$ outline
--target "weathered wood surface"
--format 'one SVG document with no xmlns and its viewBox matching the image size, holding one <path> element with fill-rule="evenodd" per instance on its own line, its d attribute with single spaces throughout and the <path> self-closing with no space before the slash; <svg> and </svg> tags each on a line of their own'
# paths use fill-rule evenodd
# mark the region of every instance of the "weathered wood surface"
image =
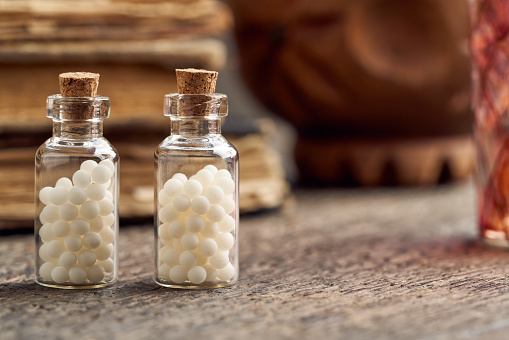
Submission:
<svg viewBox="0 0 509 340">
<path fill-rule="evenodd" d="M 120 228 L 120 282 L 103 290 L 65 291 L 36 286 L 32 277 L 32 258 L 33 244 L 31 235 L 13 235 L 0 237 L 0 339 L 82 338 L 87 339 L 154 339 L 158 337 L 180 339 L 320 339 L 506 339 L 509 328 L 509 257 L 507 252 L 482 247 L 476 241 L 476 218 L 473 188 L 469 183 L 425 189 L 379 189 L 375 190 L 297 189 L 295 205 L 281 212 L 244 217 L 241 222 L 240 244 L 241 276 L 236 287 L 201 291 L 187 291 L 159 288 L 153 281 L 152 258 L 153 238 L 151 226 L 133 226 Z"/>
</svg>

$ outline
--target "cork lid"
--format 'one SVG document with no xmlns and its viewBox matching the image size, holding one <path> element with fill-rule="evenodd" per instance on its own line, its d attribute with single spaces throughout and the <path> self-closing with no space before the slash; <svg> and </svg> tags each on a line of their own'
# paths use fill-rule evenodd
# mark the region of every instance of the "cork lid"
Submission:
<svg viewBox="0 0 509 340">
<path fill-rule="evenodd" d="M 64 97 L 96 97 L 99 83 L 99 79 L 100 75 L 96 73 L 82 72 L 69 72 L 67 73 L 63 73 L 59 75 L 60 94 Z"/>
<path fill-rule="evenodd" d="M 216 83 L 218 76 L 218 72 L 199 69 L 187 68 L 189 69 L 176 69 L 177 85 L 179 94 L 213 94 L 215 91 Z"/>
</svg>

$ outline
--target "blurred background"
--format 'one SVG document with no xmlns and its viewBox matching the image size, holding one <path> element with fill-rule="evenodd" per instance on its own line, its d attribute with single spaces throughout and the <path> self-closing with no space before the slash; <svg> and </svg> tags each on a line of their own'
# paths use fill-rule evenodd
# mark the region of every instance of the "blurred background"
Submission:
<svg viewBox="0 0 509 340">
<path fill-rule="evenodd" d="M 47 96 L 58 92 L 58 74 L 69 70 L 101 73 L 99 93 L 111 99 L 111 118 L 105 122 L 105 135 L 119 150 L 121 160 L 120 181 L 120 215 L 123 220 L 149 219 L 153 212 L 153 150 L 170 132 L 169 120 L 162 113 L 164 94 L 176 91 L 174 68 L 194 67 L 219 71 L 217 91 L 229 95 L 229 114 L 222 131 L 240 152 L 240 211 L 247 213 L 279 208 L 291 199 L 292 186 L 340 186 L 432 185 L 469 178 L 474 164 L 474 151 L 471 136 L 469 31 L 468 6 L 466 0 L 279 0 L 165 0 L 94 0 L 83 2 L 67 0 L 0 0 L 0 229 L 32 228 L 33 214 L 33 160 L 36 148 L 51 136 L 51 120 L 45 117 L 45 101 Z"/>
</svg>

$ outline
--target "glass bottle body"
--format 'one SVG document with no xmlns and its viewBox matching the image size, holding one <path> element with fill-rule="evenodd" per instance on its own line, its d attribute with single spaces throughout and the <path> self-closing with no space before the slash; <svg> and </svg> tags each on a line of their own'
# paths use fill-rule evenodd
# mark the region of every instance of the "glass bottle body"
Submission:
<svg viewBox="0 0 509 340">
<path fill-rule="evenodd" d="M 172 134 L 159 145 L 155 153 L 155 262 L 156 282 L 162 286 L 193 289 L 222 287 L 236 284 L 238 276 L 238 152 L 220 133 L 221 115 L 213 112 L 204 116 L 184 117 L 169 109 L 168 114 L 171 118 Z M 192 95 L 167 95 L 167 108 L 181 96 L 194 96 Z M 213 101 L 217 95 L 211 95 Z"/>
<path fill-rule="evenodd" d="M 102 120 L 109 111 L 109 102 L 103 97 L 97 108 L 107 106 L 107 112 L 88 112 L 92 115 L 77 120 L 66 118 L 62 113 L 63 107 L 74 104 L 72 98 L 62 99 L 48 100 L 48 114 L 53 120 L 53 135 L 37 151 L 35 159 L 35 270 L 36 282 L 42 285 L 58 288 L 72 289 L 83 288 L 99 288 L 113 283 L 117 280 L 118 270 L 117 242 L 118 236 L 118 155 L 115 149 L 102 135 Z"/>
</svg>

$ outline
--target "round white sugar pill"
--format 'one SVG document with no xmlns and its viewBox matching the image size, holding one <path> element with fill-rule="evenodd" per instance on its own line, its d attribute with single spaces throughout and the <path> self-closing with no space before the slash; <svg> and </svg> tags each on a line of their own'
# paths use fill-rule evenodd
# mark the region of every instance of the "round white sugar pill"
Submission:
<svg viewBox="0 0 509 340">
<path fill-rule="evenodd" d="M 98 216 L 93 219 L 89 221 L 88 221 L 90 226 L 89 231 L 96 232 L 100 232 L 103 228 L 104 224 L 103 217 L 99 216 Z"/>
<path fill-rule="evenodd" d="M 66 203 L 61 206 L 60 207 L 59 214 L 62 219 L 66 221 L 70 221 L 74 219 L 78 216 L 78 209 L 74 204 L 70 203 Z"/>
<path fill-rule="evenodd" d="M 199 215 L 203 215 L 207 213 L 209 211 L 210 207 L 210 203 L 206 197 L 202 196 L 197 196 L 192 199 L 191 204 L 191 210 L 195 213 Z"/>
<path fill-rule="evenodd" d="M 215 237 L 215 240 L 217 244 L 218 248 L 218 250 L 223 251 L 231 249 L 234 245 L 234 236 L 230 233 L 221 233 Z"/>
<path fill-rule="evenodd" d="M 113 246 L 110 244 L 108 244 L 102 243 L 99 247 L 94 250 L 97 260 L 103 261 L 108 259 L 111 255 L 113 250 Z"/>
<path fill-rule="evenodd" d="M 183 186 L 183 192 L 191 198 L 201 194 L 203 189 L 202 185 L 199 181 L 192 179 L 194 180 L 188 180 Z"/>
<path fill-rule="evenodd" d="M 100 211 L 100 208 L 97 202 L 91 201 L 86 201 L 80 208 L 80 212 L 81 216 L 88 220 L 91 220 L 98 216 Z"/>
<path fill-rule="evenodd" d="M 113 162 L 113 161 L 107 159 L 99 162 L 99 165 L 103 165 L 107 167 L 110 171 L 112 175 L 113 174 L 115 170 L 115 166 Z"/>
<path fill-rule="evenodd" d="M 174 266 L 179 264 L 180 252 L 174 249 L 170 249 L 161 254 L 160 261 L 168 265 L 169 266 Z"/>
<path fill-rule="evenodd" d="M 167 281 L 169 280 L 169 272 L 171 267 L 166 264 L 163 263 L 158 267 L 157 276 L 160 279 Z"/>
<path fill-rule="evenodd" d="M 223 207 L 225 211 L 226 214 L 230 214 L 234 211 L 235 207 L 235 201 L 230 197 L 225 197 L 220 203 L 219 205 Z"/>
<path fill-rule="evenodd" d="M 180 180 L 175 178 L 170 178 L 164 185 L 164 191 L 169 197 L 173 197 L 181 193 L 183 188 L 183 184 Z"/>
<path fill-rule="evenodd" d="M 76 254 L 74 252 L 68 251 L 64 251 L 60 256 L 58 262 L 58 264 L 66 268 L 70 268 L 76 264 L 77 258 Z"/>
<path fill-rule="evenodd" d="M 214 238 L 217 236 L 219 232 L 219 228 L 218 224 L 210 221 L 205 222 L 205 226 L 201 232 L 201 235 L 206 238 Z"/>
<path fill-rule="evenodd" d="M 103 268 L 106 273 L 112 273 L 114 270 L 114 261 L 111 259 L 107 259 L 103 261 L 97 261 L 97 265 Z"/>
<path fill-rule="evenodd" d="M 76 235 L 67 235 L 64 240 L 64 247 L 70 251 L 75 252 L 79 251 L 82 247 L 82 240 L 80 236 Z"/>
<path fill-rule="evenodd" d="M 190 198 L 188 196 L 181 194 L 179 194 L 173 198 L 172 204 L 175 209 L 180 212 L 184 212 L 190 208 L 191 202 Z"/>
<path fill-rule="evenodd" d="M 43 188 L 42 188 L 39 193 L 39 198 L 42 203 L 46 205 L 51 204 L 51 200 L 50 199 L 49 194 L 53 188 L 48 186 Z"/>
<path fill-rule="evenodd" d="M 66 268 L 62 266 L 57 266 L 52 270 L 51 274 L 52 280 L 56 282 L 57 283 L 63 283 L 67 281 L 69 277 L 67 268 Z"/>
<path fill-rule="evenodd" d="M 39 274 L 43 281 L 53 281 L 51 274 L 52 270 L 57 266 L 54 263 L 50 262 L 46 262 L 42 264 L 39 269 Z"/>
<path fill-rule="evenodd" d="M 227 251 L 218 251 L 213 255 L 209 258 L 210 263 L 213 267 L 217 269 L 221 269 L 225 267 L 229 262 L 229 252 Z"/>
<path fill-rule="evenodd" d="M 161 190 L 160 190 L 157 197 L 159 204 L 160 204 L 163 206 L 164 206 L 171 203 L 173 198 L 166 194 L 164 189 L 163 189 Z"/>
<path fill-rule="evenodd" d="M 94 168 L 97 167 L 98 163 L 93 160 L 87 160 L 83 162 L 82 162 L 79 169 L 84 170 L 88 172 L 91 173 Z"/>
<path fill-rule="evenodd" d="M 188 250 L 192 250 L 196 249 L 199 243 L 199 239 L 198 236 L 192 233 L 187 233 L 183 235 L 181 239 L 181 243 L 184 248 Z"/>
<path fill-rule="evenodd" d="M 100 216 L 104 216 L 108 215 L 112 213 L 114 209 L 114 205 L 112 201 L 106 198 L 104 198 L 98 202 L 99 208 L 99 214 Z"/>
<path fill-rule="evenodd" d="M 93 232 L 89 232 L 83 236 L 83 245 L 88 248 L 90 249 L 94 249 L 98 247 L 101 243 L 101 236 L 97 233 Z"/>
<path fill-rule="evenodd" d="M 182 173 L 175 173 L 172 177 L 173 179 L 177 179 L 183 183 L 187 182 L 188 179 L 187 176 Z"/>
<path fill-rule="evenodd" d="M 72 182 L 69 178 L 65 177 L 63 177 L 56 181 L 55 187 L 56 186 L 61 186 L 69 190 L 72 188 Z"/>
<path fill-rule="evenodd" d="M 69 278 L 73 283 L 77 284 L 81 284 L 85 282 L 87 277 L 87 273 L 85 269 L 83 267 L 79 266 L 75 266 L 69 269 Z"/>
<path fill-rule="evenodd" d="M 213 205 L 209 210 L 207 214 L 208 219 L 213 222 L 218 222 L 222 220 L 224 218 L 225 214 L 225 210 L 222 206 L 218 205 Z"/>
<path fill-rule="evenodd" d="M 207 274 L 206 270 L 203 267 L 199 266 L 193 266 L 188 272 L 188 279 L 191 283 L 196 284 L 200 284 L 205 281 Z"/>
<path fill-rule="evenodd" d="M 109 180 L 105 183 L 101 184 L 104 188 L 108 191 L 112 190 L 112 183 L 111 179 Z"/>
<path fill-rule="evenodd" d="M 94 265 L 97 259 L 96 254 L 92 251 L 88 249 L 83 249 L 85 250 L 80 251 L 77 257 L 78 259 L 79 264 L 83 265 L 85 267 L 90 267 Z"/>
<path fill-rule="evenodd" d="M 168 223 L 164 223 L 158 226 L 158 234 L 159 238 L 166 241 L 170 241 L 172 240 L 172 236 L 169 233 L 169 225 Z"/>
<path fill-rule="evenodd" d="M 88 280 L 92 283 L 99 283 L 104 279 L 105 275 L 105 270 L 101 266 L 95 265 L 86 270 L 87 272 L 87 276 Z"/>
<path fill-rule="evenodd" d="M 205 281 L 210 282 L 212 282 L 216 280 L 217 275 L 217 271 L 213 266 L 209 264 L 206 264 L 202 266 L 206 271 L 206 276 Z"/>
<path fill-rule="evenodd" d="M 219 222 L 218 223 L 219 229 L 221 232 L 228 233 L 234 230 L 235 228 L 235 220 L 232 216 L 228 215 L 225 215 L 223 219 Z"/>
<path fill-rule="evenodd" d="M 78 205 L 82 205 L 87 200 L 87 196 L 86 191 L 82 188 L 78 187 L 74 187 L 69 190 L 68 195 L 68 200 L 73 204 Z"/>
<path fill-rule="evenodd" d="M 203 187 L 207 187 L 211 185 L 214 179 L 214 175 L 209 170 L 205 169 L 200 169 L 196 174 L 196 179 L 201 183 Z"/>
<path fill-rule="evenodd" d="M 105 195 L 104 197 L 109 199 L 113 201 L 113 195 L 111 191 L 107 189 L 105 191 Z"/>
<path fill-rule="evenodd" d="M 91 177 L 90 173 L 85 170 L 79 170 L 74 173 L 72 177 L 72 181 L 74 185 L 82 188 L 86 188 L 91 182 Z"/>
<path fill-rule="evenodd" d="M 96 183 L 91 183 L 86 190 L 86 195 L 89 200 L 96 201 L 101 201 L 104 197 L 105 199 L 106 191 L 107 191 L 104 185 Z"/>
<path fill-rule="evenodd" d="M 116 218 L 114 214 L 110 214 L 102 217 L 103 221 L 104 228 L 105 227 L 110 227 L 114 225 L 116 221 Z"/>
<path fill-rule="evenodd" d="M 52 258 L 59 258 L 60 256 L 64 251 L 65 250 L 64 246 L 60 240 L 52 240 L 46 244 L 47 246 L 46 251 L 48 255 Z"/>
<path fill-rule="evenodd" d="M 39 214 L 39 219 L 40 223 L 44 225 L 45 224 L 49 224 L 50 222 L 46 220 L 42 214 Z"/>
<path fill-rule="evenodd" d="M 59 213 L 60 207 L 53 204 L 50 204 L 43 208 L 41 212 L 41 217 L 46 221 L 50 223 L 57 221 L 60 218 Z"/>
<path fill-rule="evenodd" d="M 58 237 L 64 237 L 69 234 L 70 230 L 70 228 L 69 223 L 63 220 L 59 220 L 54 222 L 51 226 L 51 230 L 54 235 Z"/>
<path fill-rule="evenodd" d="M 164 223 L 169 223 L 173 221 L 178 219 L 181 213 L 174 209 L 172 205 L 168 205 L 159 209 L 159 213 L 158 216 L 160 220 Z"/>
<path fill-rule="evenodd" d="M 176 283 L 182 283 L 187 280 L 187 269 L 185 266 L 181 265 L 177 265 L 177 266 L 172 267 L 169 272 L 169 276 L 170 280 Z"/>
<path fill-rule="evenodd" d="M 190 232 L 194 233 L 198 233 L 203 230 L 205 226 L 205 222 L 202 216 L 196 215 L 192 215 L 187 218 L 185 222 L 185 226 Z"/>
<path fill-rule="evenodd" d="M 46 243 L 56 238 L 52 231 L 52 224 L 48 223 L 46 224 L 44 224 L 39 230 L 39 237 L 42 239 L 43 243 Z"/>
<path fill-rule="evenodd" d="M 48 251 L 48 243 L 41 245 L 38 252 L 39 256 L 43 261 L 48 262 L 53 262 L 55 259 L 50 256 L 49 255 L 47 249 Z"/>
<path fill-rule="evenodd" d="M 78 235 L 85 235 L 90 229 L 90 223 L 86 220 L 82 218 L 78 218 L 78 219 L 73 220 L 70 227 L 73 232 Z"/>
<path fill-rule="evenodd" d="M 208 165 L 207 165 L 203 168 L 209 171 L 214 175 L 218 172 L 217 166 L 216 168 L 214 165 L 210 164 Z"/>
<path fill-rule="evenodd" d="M 52 189 L 49 193 L 49 195 L 51 202 L 52 203 L 56 205 L 61 205 L 67 202 L 68 195 L 68 191 L 65 187 L 61 186 L 56 186 L 56 187 Z"/>
<path fill-rule="evenodd" d="M 234 276 L 236 271 L 235 270 L 235 269 L 231 263 L 228 263 L 224 268 L 220 269 L 217 270 L 217 276 L 219 280 L 223 281 L 227 281 L 231 280 Z"/>
<path fill-rule="evenodd" d="M 216 252 L 218 248 L 217 244 L 213 239 L 209 238 L 203 238 L 199 243 L 198 249 L 203 256 L 209 257 L 216 253 Z"/>
<path fill-rule="evenodd" d="M 104 184 L 108 182 L 113 174 L 113 173 L 107 166 L 103 165 L 99 165 L 93 169 L 91 174 L 92 180 L 95 183 Z"/>
<path fill-rule="evenodd" d="M 186 249 L 182 246 L 181 239 L 173 239 L 171 243 L 173 249 L 177 250 L 177 251 L 181 252 L 185 250 Z"/>
<path fill-rule="evenodd" d="M 224 192 L 225 196 L 226 195 L 233 193 L 235 189 L 235 183 L 232 178 L 228 177 L 221 177 L 216 180 L 216 185 L 220 187 Z"/>
<path fill-rule="evenodd" d="M 215 175 L 215 180 L 219 179 L 220 178 L 232 178 L 232 176 L 228 170 L 224 169 L 220 169 Z"/>
<path fill-rule="evenodd" d="M 179 257 L 179 263 L 184 266 L 184 267 L 189 268 L 195 265 L 196 265 L 197 260 L 197 256 L 193 251 L 187 250 L 183 252 L 182 253 Z"/>
<path fill-rule="evenodd" d="M 224 192 L 222 188 L 216 185 L 210 187 L 205 190 L 204 195 L 209 200 L 210 204 L 217 204 L 221 202 L 224 198 Z"/>
<path fill-rule="evenodd" d="M 181 238 L 184 234 L 186 230 L 185 231 L 185 226 L 183 222 L 181 221 L 174 221 L 169 224 L 168 225 L 168 233 L 171 238 Z"/>
<path fill-rule="evenodd" d="M 99 233 L 99 234 L 101 237 L 103 243 L 105 244 L 109 244 L 113 243 L 115 238 L 115 234 L 111 228 L 107 227 L 105 228 L 103 228 Z"/>
</svg>

